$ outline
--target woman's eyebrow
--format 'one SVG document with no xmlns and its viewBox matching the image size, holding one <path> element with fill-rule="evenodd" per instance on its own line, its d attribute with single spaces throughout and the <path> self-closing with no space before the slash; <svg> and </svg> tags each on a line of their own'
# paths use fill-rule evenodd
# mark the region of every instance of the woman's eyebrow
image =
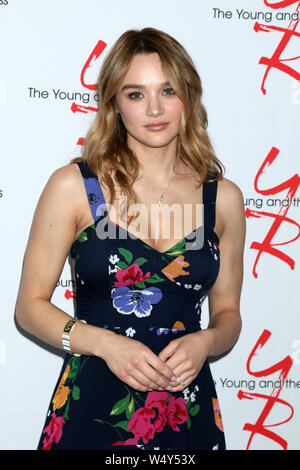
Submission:
<svg viewBox="0 0 300 470">
<path fill-rule="evenodd" d="M 135 89 L 144 89 L 145 87 L 144 85 L 138 84 L 125 84 L 121 89 L 121 91 L 134 88 Z M 170 86 L 170 82 L 168 81 L 164 81 L 166 82 L 162 82 L 161 84 L 162 88 L 164 86 Z"/>
</svg>

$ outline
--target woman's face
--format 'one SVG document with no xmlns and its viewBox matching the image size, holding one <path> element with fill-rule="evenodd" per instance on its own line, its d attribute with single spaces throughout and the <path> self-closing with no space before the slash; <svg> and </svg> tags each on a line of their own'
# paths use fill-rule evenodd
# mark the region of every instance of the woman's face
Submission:
<svg viewBox="0 0 300 470">
<path fill-rule="evenodd" d="M 176 95 L 174 91 L 171 87 L 162 71 L 160 59 L 158 53 L 140 54 L 134 56 L 130 67 L 118 91 L 115 96 L 115 110 L 120 113 L 122 120 L 127 132 L 128 146 L 131 142 L 134 146 L 141 144 L 153 148 L 164 147 L 171 143 L 178 136 L 181 116 L 183 111 L 183 103 Z"/>
</svg>

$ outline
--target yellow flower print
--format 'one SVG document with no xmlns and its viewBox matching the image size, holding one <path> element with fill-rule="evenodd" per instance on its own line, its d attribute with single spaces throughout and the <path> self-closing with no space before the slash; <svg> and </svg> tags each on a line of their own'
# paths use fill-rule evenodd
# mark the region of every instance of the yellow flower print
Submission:
<svg viewBox="0 0 300 470">
<path fill-rule="evenodd" d="M 183 270 L 191 264 L 189 262 L 185 260 L 183 255 L 179 255 L 179 256 L 161 270 L 161 271 L 167 278 L 173 282 L 175 282 L 175 278 L 179 276 L 185 276 L 190 274 L 190 272 Z"/>
<path fill-rule="evenodd" d="M 179 330 L 185 330 L 185 326 L 184 325 L 181 321 L 176 321 L 173 326 L 172 329 Z"/>
<path fill-rule="evenodd" d="M 224 432 L 222 420 L 219 403 L 217 398 L 212 398 L 213 406 L 214 413 L 216 426 L 223 432 Z"/>
<path fill-rule="evenodd" d="M 53 411 L 62 407 L 65 403 L 68 397 L 69 393 L 69 387 L 64 385 L 65 382 L 70 371 L 70 365 L 67 365 L 67 366 L 59 384 L 55 393 L 54 397 L 52 401 L 53 405 Z"/>
</svg>

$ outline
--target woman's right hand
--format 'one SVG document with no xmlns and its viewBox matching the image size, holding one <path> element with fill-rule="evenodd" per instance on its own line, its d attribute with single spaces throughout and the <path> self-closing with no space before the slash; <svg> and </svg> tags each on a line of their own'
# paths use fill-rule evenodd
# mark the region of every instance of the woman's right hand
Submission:
<svg viewBox="0 0 300 470">
<path fill-rule="evenodd" d="M 101 356 L 104 360 L 112 372 L 121 380 L 126 383 L 131 387 L 139 391 L 147 391 L 155 389 L 163 390 L 175 383 L 171 380 L 174 375 L 173 371 L 149 348 L 140 341 L 114 333 L 113 335 L 109 335 L 103 352 Z"/>
</svg>

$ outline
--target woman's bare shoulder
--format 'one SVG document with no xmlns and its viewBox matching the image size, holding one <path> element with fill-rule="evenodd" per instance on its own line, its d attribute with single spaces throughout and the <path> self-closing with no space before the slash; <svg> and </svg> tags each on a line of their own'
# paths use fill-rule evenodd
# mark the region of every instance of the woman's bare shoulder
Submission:
<svg viewBox="0 0 300 470">
<path fill-rule="evenodd" d="M 242 192 L 239 186 L 233 181 L 228 178 L 224 178 L 226 177 L 224 175 L 223 178 L 218 181 L 218 191 L 221 191 L 223 196 L 232 197 L 238 197 L 243 196 Z"/>
<path fill-rule="evenodd" d="M 225 177 L 222 178 L 222 179 L 218 181 L 218 194 L 221 194 L 221 198 L 223 201 L 225 197 L 226 200 L 234 200 L 243 201 L 243 194 L 239 186 L 233 181 Z"/>
<path fill-rule="evenodd" d="M 242 224 L 245 217 L 244 204 L 244 197 L 241 189 L 238 184 L 231 180 L 224 177 L 218 181 L 217 197 L 216 202 L 216 210 L 218 222 L 220 229 L 221 233 L 227 224 L 234 222 L 238 223 L 239 220 Z"/>
<path fill-rule="evenodd" d="M 66 164 L 66 165 L 59 167 L 52 171 L 44 187 L 39 199 L 36 210 L 35 218 L 47 215 L 48 213 L 48 218 L 55 220 L 66 217 L 76 225 L 77 225 L 80 220 L 83 206 L 84 186 L 80 170 L 77 164 L 71 163 Z"/>
<path fill-rule="evenodd" d="M 79 168 L 76 163 L 69 163 L 56 169 L 51 173 L 46 186 L 49 186 L 49 190 L 56 191 L 58 194 L 63 195 L 71 202 L 73 207 L 77 205 L 81 205 L 82 201 L 82 191 L 83 181 L 81 173 Z"/>
<path fill-rule="evenodd" d="M 50 175 L 49 180 L 56 189 L 61 189 L 71 191 L 75 191 L 78 184 L 82 178 L 80 172 L 78 165 L 75 163 L 69 163 L 65 165 L 60 167 L 59 167 L 53 171 Z"/>
</svg>

